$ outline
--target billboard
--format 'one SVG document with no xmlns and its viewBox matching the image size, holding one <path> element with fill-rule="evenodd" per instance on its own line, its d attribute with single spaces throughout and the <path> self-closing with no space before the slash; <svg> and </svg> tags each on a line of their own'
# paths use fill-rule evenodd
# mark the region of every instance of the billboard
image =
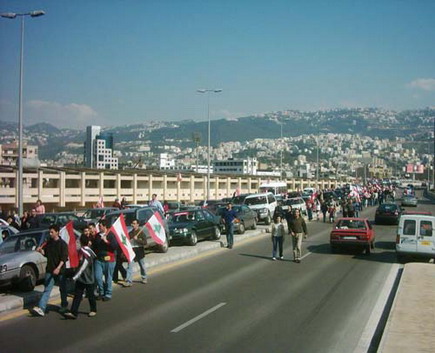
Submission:
<svg viewBox="0 0 435 353">
<path fill-rule="evenodd" d="M 407 164 L 406 167 L 406 173 L 421 174 L 425 173 L 424 172 L 424 166 L 421 164 Z"/>
</svg>

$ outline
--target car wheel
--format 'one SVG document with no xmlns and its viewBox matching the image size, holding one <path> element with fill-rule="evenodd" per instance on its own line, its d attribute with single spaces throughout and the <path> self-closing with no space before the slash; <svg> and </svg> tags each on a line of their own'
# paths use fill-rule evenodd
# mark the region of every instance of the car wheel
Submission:
<svg viewBox="0 0 435 353">
<path fill-rule="evenodd" d="M 371 253 L 371 245 L 369 244 L 367 245 L 366 245 L 365 249 L 365 253 L 366 255 L 370 255 Z"/>
<path fill-rule="evenodd" d="M 219 240 L 221 237 L 221 232 L 219 228 L 220 227 L 215 227 L 214 230 L 214 234 L 213 239 L 215 240 Z"/>
<path fill-rule="evenodd" d="M 24 291 L 32 291 L 36 285 L 36 281 L 37 279 L 36 274 L 34 268 L 30 265 L 25 265 L 21 268 L 20 272 L 20 275 L 19 288 Z"/>
<path fill-rule="evenodd" d="M 239 232 L 237 233 L 241 234 L 244 234 L 245 232 L 245 226 L 243 222 L 242 221 L 239 225 Z"/>
<path fill-rule="evenodd" d="M 191 234 L 190 239 L 189 237 L 188 245 L 193 246 L 195 246 L 197 244 L 198 240 L 196 232 L 192 231 Z"/>
<path fill-rule="evenodd" d="M 166 253 L 168 251 L 169 245 L 167 238 L 165 242 L 165 243 L 161 245 L 158 245 L 158 252 L 162 253 Z"/>
<path fill-rule="evenodd" d="M 270 225 L 271 223 L 271 218 L 269 214 L 268 215 L 266 219 L 265 218 L 265 223 L 266 225 Z"/>
<path fill-rule="evenodd" d="M 397 262 L 401 264 L 407 263 L 406 262 L 406 256 L 401 254 L 397 254 L 396 256 L 397 258 Z"/>
<path fill-rule="evenodd" d="M 255 230 L 257 227 L 257 221 L 255 218 L 253 221 L 252 229 Z"/>
</svg>

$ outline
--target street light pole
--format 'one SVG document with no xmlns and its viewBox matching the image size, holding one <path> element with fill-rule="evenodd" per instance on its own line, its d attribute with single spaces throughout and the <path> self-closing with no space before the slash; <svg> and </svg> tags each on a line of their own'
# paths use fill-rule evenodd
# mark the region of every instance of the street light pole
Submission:
<svg viewBox="0 0 435 353">
<path fill-rule="evenodd" d="M 207 93 L 207 108 L 208 130 L 208 146 L 207 167 L 207 200 L 211 199 L 210 198 L 210 164 L 211 154 L 210 149 L 211 149 L 210 145 L 211 133 L 210 109 L 210 93 L 218 93 L 222 92 L 222 89 L 198 89 L 197 92 L 200 93 Z"/>
<path fill-rule="evenodd" d="M 18 214 L 21 216 L 23 213 L 23 98 L 23 78 L 24 70 L 23 72 L 24 58 L 24 20 L 25 16 L 36 17 L 42 16 L 46 13 L 42 10 L 38 10 L 25 13 L 1 13 L 0 16 L 4 18 L 14 19 L 17 17 L 21 17 L 21 26 L 20 61 L 19 89 L 19 108 L 18 131 L 18 175 L 16 184 L 18 197 Z"/>
</svg>

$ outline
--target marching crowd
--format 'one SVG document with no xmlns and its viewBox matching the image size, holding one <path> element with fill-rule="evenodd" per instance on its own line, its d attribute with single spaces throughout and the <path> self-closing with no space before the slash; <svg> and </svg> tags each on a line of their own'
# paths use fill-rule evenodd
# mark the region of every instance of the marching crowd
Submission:
<svg viewBox="0 0 435 353">
<path fill-rule="evenodd" d="M 112 285 L 114 274 L 118 272 L 121 268 L 125 271 L 123 287 L 131 287 L 133 282 L 134 262 L 138 263 L 141 275 L 141 283 L 145 285 L 148 281 L 145 266 L 145 253 L 146 237 L 137 220 L 132 220 L 132 229 L 129 233 L 130 242 L 135 254 L 134 260 L 129 262 L 122 256 L 122 252 L 107 220 L 103 219 L 98 224 L 99 232 L 94 222 L 84 228 L 80 237 L 79 262 L 78 266 L 71 274 L 65 266 L 68 260 L 68 245 L 60 236 L 60 230 L 58 225 L 50 225 L 49 230 L 49 239 L 35 250 L 47 258 L 46 274 L 44 284 L 44 291 L 38 305 L 31 310 L 36 316 L 44 316 L 49 298 L 55 282 L 59 284 L 61 299 L 61 307 L 59 312 L 69 319 L 77 319 L 79 307 L 85 292 L 89 302 L 90 308 L 89 317 L 95 316 L 97 312 L 97 301 L 101 300 L 106 302 L 111 300 L 113 289 Z M 67 291 L 67 277 L 71 277 L 75 283 L 74 298 L 70 310 L 68 310 Z M 128 263 L 127 270 L 123 266 L 124 261 Z"/>
<path fill-rule="evenodd" d="M 103 219 L 97 224 L 91 223 L 84 228 L 79 240 L 78 263 L 74 269 L 67 269 L 66 265 L 69 260 L 68 245 L 60 236 L 60 227 L 52 224 L 49 228 L 49 239 L 35 250 L 47 258 L 46 274 L 44 282 L 44 291 L 38 305 L 31 310 L 35 316 L 44 316 L 49 298 L 55 283 L 59 283 L 61 298 L 61 307 L 59 311 L 68 319 L 76 319 L 82 299 L 86 295 L 90 307 L 89 318 L 97 314 L 97 301 L 110 301 L 112 297 L 112 282 L 118 283 L 119 271 L 124 280 L 122 286 L 131 287 L 133 283 L 134 263 L 139 265 L 142 285 L 148 282 L 145 264 L 145 248 L 147 242 L 145 233 L 136 219 L 131 222 L 132 229 L 129 234 L 130 243 L 135 255 L 134 260 L 128 261 L 111 229 L 107 220 Z M 343 190 L 339 200 L 324 197 L 330 190 L 325 190 L 313 193 L 306 203 L 308 223 L 314 219 L 325 221 L 334 222 L 337 211 L 341 209 L 342 217 L 358 217 L 363 208 L 380 204 L 389 198 L 394 201 L 395 197 L 395 188 L 372 182 L 363 187 L 351 187 Z M 302 256 L 302 239 L 308 236 L 307 225 L 300 209 L 293 209 L 289 205 L 285 210 L 280 204 L 275 210 L 271 229 L 272 251 L 272 260 L 283 259 L 283 244 L 285 233 L 284 220 L 286 220 L 287 231 L 292 240 L 294 262 L 300 263 Z M 32 209 L 30 217 L 25 214 L 20 218 L 13 212 L 3 216 L 8 224 L 20 229 L 37 228 L 36 215 L 45 213 L 45 206 L 39 200 Z M 237 215 L 233 208 L 230 202 L 222 216 L 227 233 L 227 248 L 232 249 L 234 244 L 233 225 Z M 68 310 L 67 289 L 67 277 L 75 282 L 74 297 L 71 306 Z M 164 207 L 157 199 L 157 195 L 153 194 L 150 203 L 164 213 Z M 121 209 L 126 206 L 125 197 L 121 202 L 115 200 L 115 205 Z M 127 262 L 127 268 L 122 264 Z"/>
</svg>

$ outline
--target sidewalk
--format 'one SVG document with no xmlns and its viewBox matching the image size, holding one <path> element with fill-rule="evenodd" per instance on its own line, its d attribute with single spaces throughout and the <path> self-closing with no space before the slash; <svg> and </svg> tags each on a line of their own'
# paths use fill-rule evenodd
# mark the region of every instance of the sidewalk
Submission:
<svg viewBox="0 0 435 353">
<path fill-rule="evenodd" d="M 378 351 L 384 353 L 434 352 L 435 342 L 435 265 L 426 263 L 410 263 L 405 265 L 404 269 L 396 295 Z"/>
<path fill-rule="evenodd" d="M 216 249 L 221 248 L 226 241 L 225 235 L 222 235 L 221 240 L 217 241 L 206 241 L 200 242 L 195 246 L 191 247 L 185 246 L 176 246 L 170 247 L 167 253 L 151 253 L 146 255 L 145 259 L 147 271 L 167 264 L 194 257 L 200 254 Z M 0 316 L 12 311 L 24 309 L 34 306 L 39 300 L 42 294 L 44 288 L 41 283 L 31 292 L 0 293 Z M 242 234 L 234 234 L 235 241 L 235 245 L 242 240 L 259 236 L 264 235 L 267 227 L 260 227 L 255 230 L 249 230 Z M 59 288 L 55 285 L 50 297 L 50 301 L 60 298 Z M 139 267 L 135 265 L 135 270 L 134 275 L 139 274 Z M 119 287 L 115 285 L 114 289 Z"/>
</svg>

